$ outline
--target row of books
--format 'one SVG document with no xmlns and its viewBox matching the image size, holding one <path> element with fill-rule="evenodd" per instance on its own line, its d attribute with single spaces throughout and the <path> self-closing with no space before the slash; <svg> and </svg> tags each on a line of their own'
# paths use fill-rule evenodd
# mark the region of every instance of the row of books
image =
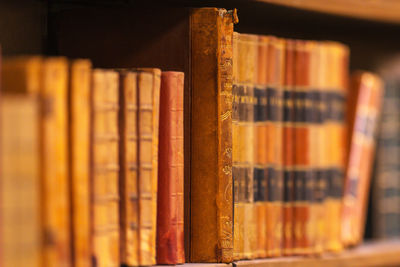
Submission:
<svg viewBox="0 0 400 267">
<path fill-rule="evenodd" d="M 29 146 L 1 145 L 3 164 L 12 168 L 0 178 L 10 176 L 14 182 L 34 177 L 23 187 L 32 193 L 17 193 L 22 182 L 9 184 L 9 201 L 0 201 L 1 205 L 20 203 L 15 199 L 24 199 L 25 206 L 10 207 L 8 212 L 27 209 L 23 214 L 30 217 L 4 237 L 12 246 L 2 246 L 2 257 L 10 255 L 14 263 L 4 266 L 26 266 L 33 259 L 40 260 L 43 266 L 100 266 L 171 264 L 189 262 L 231 262 L 235 260 L 290 255 L 318 254 L 327 251 L 339 251 L 345 246 L 354 245 L 361 241 L 365 217 L 377 122 L 384 85 L 377 75 L 360 71 L 349 79 L 349 48 L 339 43 L 284 39 L 276 37 L 237 33 L 232 29 L 238 19 L 236 12 L 213 8 L 187 10 L 182 21 L 188 24 L 178 32 L 166 33 L 159 42 L 166 42 L 169 48 L 189 44 L 188 58 L 181 58 L 186 81 L 183 85 L 183 74 L 152 69 L 91 69 L 90 62 L 83 60 L 67 62 L 65 58 L 29 58 L 9 59 L 3 64 L 2 113 L 2 140 L 17 138 L 30 140 Z M 122 48 L 102 51 L 103 32 L 85 32 L 92 21 L 99 30 L 99 23 L 106 22 L 101 12 L 99 21 L 71 9 L 61 15 L 59 49 L 60 53 L 74 57 L 86 51 L 96 65 L 134 67 L 144 58 L 156 67 L 176 64 L 175 58 L 160 57 L 159 44 L 150 45 L 144 50 Z M 6 109 L 30 107 L 31 111 L 12 119 Z M 30 252 L 33 258 L 20 257 L 22 250 L 4 248 L 40 248 Z M 10 104 L 16 96 L 26 98 L 27 104 Z M 130 38 L 122 26 L 114 38 Z M 74 36 L 84 43 L 71 43 L 67 36 Z M 20 245 L 28 239 L 40 246 Z M 67 23 L 73 21 L 80 25 L 80 18 L 84 23 L 78 28 Z M 114 18 L 126 23 L 123 13 Z M 26 233 L 27 239 L 13 238 Z M 13 226 L 13 215 L 6 224 Z M 143 40 L 138 32 L 137 41 Z M 33 167 L 21 169 L 21 165 Z"/>
<path fill-rule="evenodd" d="M 35 57 L 6 58 L 2 65 L 1 124 L 1 193 L 0 224 L 1 266 L 7 267 L 28 266 L 103 266 L 142 266 L 158 264 L 184 263 L 183 230 L 183 72 L 162 72 L 158 69 L 93 69 L 89 60 L 68 60 L 62 57 Z"/>
</svg>

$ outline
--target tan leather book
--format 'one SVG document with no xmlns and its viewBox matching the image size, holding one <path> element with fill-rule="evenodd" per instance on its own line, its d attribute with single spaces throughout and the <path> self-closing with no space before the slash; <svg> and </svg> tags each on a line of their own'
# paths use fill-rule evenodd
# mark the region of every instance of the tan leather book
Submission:
<svg viewBox="0 0 400 267">
<path fill-rule="evenodd" d="M 72 258 L 73 266 L 78 267 L 87 267 L 91 266 L 90 243 L 90 173 L 89 163 L 90 129 L 90 103 L 91 81 L 91 62 L 88 60 L 81 59 L 71 61 L 69 68 L 70 68 L 68 99 L 68 116 L 69 130 L 68 134 L 69 150 L 69 171 L 70 176 L 69 180 L 71 193 L 71 218 Z"/>
<path fill-rule="evenodd" d="M 3 67 L 3 90 L 6 92 L 32 94 L 39 98 L 40 104 L 40 125 L 39 129 L 40 147 L 40 177 L 41 227 L 40 236 L 42 244 L 41 260 L 45 266 L 71 266 L 69 203 L 68 163 L 67 138 L 67 88 L 68 64 L 66 58 L 58 57 L 43 58 L 37 57 L 15 57 L 4 60 Z"/>
<path fill-rule="evenodd" d="M 233 233 L 232 168 L 232 48 L 233 23 L 236 18 L 234 12 L 214 8 L 194 9 L 190 17 L 191 32 L 191 137 L 191 161 L 190 208 L 191 212 L 190 221 L 190 261 L 195 262 L 231 262 L 233 258 Z"/>
<path fill-rule="evenodd" d="M 157 213 L 157 200 L 158 178 L 158 154 L 159 132 L 159 119 L 160 107 L 159 108 L 160 99 L 161 70 L 156 68 L 139 68 L 136 70 L 149 73 L 152 75 L 152 82 L 151 86 L 152 94 L 152 105 L 153 109 L 152 118 L 152 179 L 152 218 L 151 220 L 152 224 L 151 245 L 151 254 L 153 265 L 155 264 L 156 252 L 156 235 Z"/>
<path fill-rule="evenodd" d="M 119 177 L 120 207 L 120 247 L 121 263 L 130 266 L 139 266 L 139 222 L 138 179 L 138 155 L 137 132 L 138 128 L 137 123 L 137 73 L 123 70 L 119 72 L 120 79 L 119 92 L 119 137 L 119 164 L 120 168 Z"/>
<path fill-rule="evenodd" d="M 41 254 L 40 182 L 39 165 L 39 128 L 40 124 L 39 99 L 28 94 L 14 94 L 2 93 L 0 107 L 1 121 L 0 146 L 1 152 L 0 181 L 0 223 L 1 227 L 0 238 L 0 244 L 1 252 L 0 265 L 4 267 L 23 267 L 28 266 L 37 267 L 42 266 L 40 258 Z"/>
<path fill-rule="evenodd" d="M 346 131 L 347 127 L 345 122 L 346 102 L 348 94 L 348 78 L 349 68 L 348 64 L 349 56 L 349 51 L 348 47 L 342 44 L 334 42 L 325 42 L 328 50 L 327 67 L 327 82 L 328 86 L 327 95 L 327 111 L 326 124 L 327 141 L 327 150 L 329 163 L 328 166 L 328 183 L 326 203 L 327 216 L 326 217 L 326 232 L 328 235 L 327 240 L 326 249 L 332 251 L 340 251 L 343 247 L 341 240 L 340 241 L 342 223 L 341 218 L 345 173 L 347 133 Z"/>
<path fill-rule="evenodd" d="M 243 223 L 242 230 L 243 228 L 242 236 L 243 248 L 241 259 L 252 259 L 257 246 L 256 231 L 256 219 L 254 199 L 254 170 L 255 148 L 254 144 L 255 136 L 254 114 L 256 103 L 256 99 L 254 95 L 254 90 L 257 76 L 258 35 L 239 34 L 238 39 L 238 58 L 237 81 L 235 84 L 238 88 L 239 103 L 238 110 L 239 116 L 237 137 L 238 141 L 237 151 L 238 161 L 235 165 L 238 173 L 233 179 L 238 179 L 239 185 L 239 200 L 243 213 L 239 212 L 239 217 L 242 213 L 244 218 L 238 218 L 239 222 Z"/>
<path fill-rule="evenodd" d="M 348 117 L 350 141 L 348 145 L 348 162 L 344 186 L 342 214 L 342 220 L 341 239 L 344 245 L 348 246 L 357 244 L 361 242 L 363 238 L 371 175 L 375 145 L 375 139 L 378 121 L 383 95 L 383 82 L 377 75 L 367 72 L 357 72 L 352 75 L 348 101 L 349 101 Z"/>
<path fill-rule="evenodd" d="M 119 81 L 118 73 L 110 70 L 94 69 L 92 73 L 93 86 L 91 96 L 91 174 L 91 213 L 92 221 L 91 225 L 92 229 L 92 258 L 94 266 L 120 266 L 119 243 L 119 201 L 118 178 L 119 173 L 118 150 L 118 141 L 119 137 L 118 128 L 118 91 Z"/>
</svg>

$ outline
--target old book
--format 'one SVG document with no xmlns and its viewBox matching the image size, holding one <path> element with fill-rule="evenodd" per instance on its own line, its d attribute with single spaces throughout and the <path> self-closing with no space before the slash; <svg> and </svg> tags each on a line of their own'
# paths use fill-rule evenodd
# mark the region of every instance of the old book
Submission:
<svg viewBox="0 0 400 267">
<path fill-rule="evenodd" d="M 385 89 L 381 112 L 375 164 L 376 168 L 373 175 L 372 194 L 372 237 L 379 238 L 385 239 L 400 236 L 400 139 L 400 122 L 398 118 L 400 117 L 400 84 L 398 68 L 399 60 L 400 59 L 396 58 L 385 63 L 381 68 L 380 72 L 385 83 Z"/>
<path fill-rule="evenodd" d="M 107 67 L 147 67 L 158 66 L 163 69 L 172 69 L 185 72 L 185 104 L 184 124 L 185 180 L 185 253 L 187 260 L 198 262 L 231 262 L 233 254 L 232 186 L 231 161 L 232 155 L 231 132 L 231 106 L 232 44 L 233 24 L 237 19 L 235 12 L 212 8 L 197 9 L 181 8 L 177 9 L 153 8 L 136 8 L 100 7 L 87 12 L 86 8 L 73 8 L 66 10 L 58 10 L 51 23 L 57 32 L 56 49 L 62 54 L 73 57 L 85 56 L 91 58 L 96 65 Z M 104 40 L 104 29 L 110 29 L 111 36 Z M 108 52 L 111 46 L 116 48 L 112 54 Z M 157 23 L 143 23 L 143 21 L 157 21 Z M 156 40 L 151 36 L 163 36 Z M 72 42 L 78 38 L 81 43 Z"/>
<path fill-rule="evenodd" d="M 70 70 L 68 97 L 68 116 L 69 130 L 68 134 L 69 150 L 69 158 L 68 163 L 70 178 L 69 178 L 71 194 L 71 210 L 72 258 L 73 266 L 78 267 L 86 267 L 91 266 L 90 243 L 90 182 L 89 159 L 90 133 L 90 102 L 91 80 L 91 62 L 88 60 L 81 59 L 72 61 L 69 66 Z"/>
<path fill-rule="evenodd" d="M 1 132 L 0 137 L 1 158 L 0 193 L 0 222 L 1 226 L 0 241 L 1 252 L 0 265 L 4 267 L 21 267 L 28 266 L 37 267 L 41 266 L 41 245 L 40 192 L 39 153 L 39 130 L 40 122 L 39 101 L 37 97 L 26 93 L 16 94 L 3 93 L 1 97 L 0 110 L 1 114 L 0 125 Z M 3 88 L 8 91 L 9 81 Z"/>
<path fill-rule="evenodd" d="M 254 95 L 256 103 L 254 113 L 255 128 L 254 131 L 255 135 L 254 140 L 254 160 L 255 164 L 254 169 L 254 199 L 256 223 L 256 235 L 257 245 L 255 251 L 254 256 L 258 258 L 265 258 L 267 255 L 267 234 L 266 230 L 267 216 L 267 199 L 266 176 L 268 169 L 268 158 L 267 149 L 268 145 L 267 140 L 268 140 L 267 121 L 267 114 L 268 104 L 267 97 L 268 75 L 268 48 L 269 36 L 258 36 L 257 47 L 258 50 L 256 84 L 254 90 Z"/>
<path fill-rule="evenodd" d="M 254 197 L 254 164 L 255 152 L 254 141 L 255 137 L 254 124 L 254 119 L 256 107 L 256 99 L 254 95 L 254 89 L 256 80 L 257 68 L 258 36 L 246 34 L 239 34 L 238 39 L 237 79 L 235 83 L 238 88 L 239 103 L 238 110 L 239 116 L 237 138 L 238 143 L 236 152 L 238 157 L 238 161 L 235 165 L 237 175 L 233 178 L 239 180 L 239 201 L 243 210 L 237 214 L 239 222 L 242 222 L 242 236 L 243 248 L 241 258 L 251 259 L 256 248 L 256 227 Z M 243 215 L 243 219 L 238 216 Z"/>
<path fill-rule="evenodd" d="M 139 229 L 139 203 L 138 199 L 139 193 L 138 186 L 138 138 L 137 113 L 138 109 L 137 84 L 137 74 L 134 72 L 123 70 L 119 72 L 119 126 L 119 164 L 120 168 L 119 177 L 119 185 L 120 203 L 119 207 L 120 221 L 120 253 L 121 263 L 130 266 L 139 266 L 140 260 Z"/>
<path fill-rule="evenodd" d="M 340 219 L 343 202 L 343 183 L 345 175 L 346 152 L 345 148 L 347 135 L 346 130 L 348 127 L 345 123 L 346 101 L 348 89 L 348 64 L 349 52 L 348 47 L 342 44 L 334 42 L 326 42 L 327 56 L 327 83 L 326 98 L 327 108 L 325 122 L 327 152 L 328 156 L 327 185 L 327 194 L 325 202 L 326 210 L 326 228 L 327 238 L 326 249 L 332 251 L 338 251 L 342 249 L 342 243 L 340 239 L 341 228 L 343 224 Z"/>
<path fill-rule="evenodd" d="M 184 73 L 180 72 L 162 72 L 161 79 L 161 83 L 159 143 L 159 162 L 158 183 L 159 187 L 157 199 L 157 264 L 175 264 L 184 263 L 185 259 L 184 254 L 183 226 L 184 221 L 183 214 L 183 166 L 183 85 Z"/>
<path fill-rule="evenodd" d="M 3 61 L 3 90 L 6 92 L 32 94 L 38 97 L 40 104 L 39 141 L 40 187 L 41 225 L 40 236 L 42 244 L 41 259 L 46 266 L 70 266 L 71 262 L 70 239 L 69 200 L 68 174 L 67 161 L 68 157 L 67 144 L 67 84 L 68 64 L 65 58 L 59 57 L 42 58 L 38 57 L 14 57 Z"/>
<path fill-rule="evenodd" d="M 348 117 L 350 141 L 348 145 L 349 149 L 348 162 L 344 187 L 342 214 L 342 220 L 341 239 L 344 245 L 354 245 L 362 241 L 364 229 L 367 204 L 373 158 L 375 146 L 375 137 L 383 93 L 383 82 L 379 77 L 371 73 L 365 72 L 357 72 L 351 78 L 351 86 L 348 97 L 349 108 Z"/>
<path fill-rule="evenodd" d="M 312 252 L 310 236 L 312 226 L 310 218 L 310 203 L 312 199 L 313 179 L 312 170 L 310 164 L 311 156 L 310 145 L 311 139 L 310 128 L 311 120 L 309 107 L 311 106 L 308 97 L 312 88 L 310 85 L 310 44 L 306 41 L 297 40 L 295 44 L 295 83 L 294 108 L 295 112 L 294 131 L 294 163 L 295 171 L 294 175 L 295 187 L 294 220 L 294 247 L 293 252 L 296 254 L 308 254 Z"/>
<path fill-rule="evenodd" d="M 284 47 L 285 43 L 284 39 L 272 37 L 269 39 L 268 50 L 269 57 L 268 64 L 268 86 L 267 93 L 268 105 L 267 118 L 268 144 L 267 148 L 268 152 L 268 169 L 266 177 L 267 195 L 267 255 L 271 257 L 280 256 L 282 252 L 283 240 L 283 192 L 283 159 L 282 155 L 283 133 L 282 121 L 283 117 L 283 90 L 285 73 L 285 52 Z"/>
<path fill-rule="evenodd" d="M 153 265 L 156 263 L 156 235 L 157 213 L 157 203 L 158 163 L 158 157 L 159 127 L 159 114 L 160 92 L 161 74 L 161 70 L 156 68 L 139 68 L 138 71 L 146 72 L 152 75 L 151 87 L 152 93 L 152 104 L 153 108 L 152 119 L 152 169 L 151 173 L 152 177 L 152 217 L 151 219 L 152 229 L 150 240 L 151 240 L 151 246 L 150 246 Z"/>
<path fill-rule="evenodd" d="M 285 47 L 285 77 L 283 105 L 283 150 L 282 157 L 283 155 L 284 187 L 283 223 L 283 255 L 292 255 L 294 246 L 294 230 L 293 232 L 294 224 L 294 145 L 294 129 L 293 125 L 294 121 L 294 81 L 295 75 L 294 71 L 295 57 L 295 40 L 286 40 Z"/>
<path fill-rule="evenodd" d="M 119 199 L 118 180 L 119 176 L 118 147 L 118 141 L 119 137 L 118 128 L 118 85 L 118 73 L 112 70 L 94 69 L 92 73 L 93 86 L 91 96 L 91 156 L 91 211 L 92 221 L 91 225 L 92 229 L 92 261 L 95 266 L 120 266 L 119 235 Z"/>
</svg>

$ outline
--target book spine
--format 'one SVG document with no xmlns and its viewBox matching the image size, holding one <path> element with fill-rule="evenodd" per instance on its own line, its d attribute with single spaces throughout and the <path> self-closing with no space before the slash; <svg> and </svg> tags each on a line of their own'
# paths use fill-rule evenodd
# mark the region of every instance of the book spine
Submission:
<svg viewBox="0 0 400 267">
<path fill-rule="evenodd" d="M 243 212 L 244 216 L 243 221 L 243 258 L 249 259 L 253 258 L 253 254 L 256 247 L 256 229 L 254 197 L 254 139 L 255 135 L 254 118 L 255 106 L 256 100 L 254 95 L 254 91 L 257 67 L 257 56 L 258 44 L 256 35 L 239 34 L 239 60 L 238 64 L 239 98 L 239 160 L 243 169 L 243 176 L 239 178 L 244 186 Z"/>
<path fill-rule="evenodd" d="M 95 69 L 92 74 L 93 83 L 91 99 L 91 121 L 92 125 L 91 132 L 91 162 L 92 170 L 91 187 L 92 245 L 92 263 L 96 266 L 119 266 L 120 261 L 119 248 L 119 205 L 118 178 L 119 174 L 118 155 L 118 146 L 119 141 L 118 128 L 118 73 L 110 71 Z"/>
<path fill-rule="evenodd" d="M 234 13 L 222 9 L 207 8 L 194 10 L 191 16 L 191 46 L 192 50 L 191 65 L 192 110 L 191 123 L 191 193 L 191 205 L 190 261 L 195 262 L 232 262 L 233 256 L 232 161 L 232 122 L 231 118 L 232 112 L 232 47 L 233 23 L 236 18 Z M 204 77 L 211 77 L 205 80 Z"/>
<path fill-rule="evenodd" d="M 157 229 L 157 264 L 175 264 L 184 262 L 183 233 L 183 156 L 182 158 L 183 149 L 183 73 L 175 72 L 163 72 L 161 78 L 161 89 L 159 153 L 160 157 L 159 170 L 158 212 Z"/>
<path fill-rule="evenodd" d="M 294 233 L 294 254 L 304 254 L 309 253 L 309 246 L 310 242 L 308 233 L 310 229 L 308 224 L 310 216 L 310 206 L 311 192 L 313 188 L 310 166 L 310 140 L 309 123 L 307 115 L 306 103 L 310 103 L 307 100 L 307 93 L 309 89 L 309 81 L 310 55 L 305 41 L 296 41 L 295 64 L 295 96 L 294 105 L 295 111 L 294 134 L 294 154 L 295 172 L 294 176 L 295 182 L 295 197 L 294 214 L 295 218 Z"/>
<path fill-rule="evenodd" d="M 156 258 L 153 258 L 152 249 L 153 242 L 152 238 L 153 232 L 153 202 L 152 187 L 153 183 L 152 178 L 153 169 L 152 160 L 153 136 L 153 118 L 154 113 L 153 100 L 153 74 L 146 72 L 140 72 L 138 76 L 138 132 L 138 176 L 139 184 L 138 188 L 139 192 L 139 238 L 140 250 L 139 260 L 141 266 L 147 266 L 152 265 Z"/>
<path fill-rule="evenodd" d="M 90 100 L 89 96 L 91 81 L 91 62 L 88 60 L 75 60 L 70 63 L 70 75 L 68 95 L 68 108 L 69 138 L 69 164 L 70 174 L 69 185 L 71 192 L 71 212 L 72 220 L 71 224 L 72 242 L 72 256 L 73 266 L 78 267 L 87 267 L 91 265 L 90 256 L 90 201 L 89 180 L 90 176 L 89 169 L 89 148 L 90 126 Z"/>
<path fill-rule="evenodd" d="M 40 169 L 42 180 L 41 190 L 42 202 L 43 236 L 43 261 L 46 266 L 71 266 L 70 234 L 68 172 L 67 164 L 68 160 L 67 139 L 67 86 L 68 68 L 66 58 L 48 58 L 43 61 L 42 75 L 42 87 L 40 93 L 41 102 L 40 109 L 41 123 L 40 130 L 41 160 Z"/>
<path fill-rule="evenodd" d="M 340 239 L 342 223 L 341 220 L 341 214 L 343 202 L 343 188 L 345 176 L 345 145 L 346 141 L 345 106 L 347 94 L 348 53 L 348 48 L 340 44 L 327 42 L 326 46 L 328 51 L 328 71 L 330 74 L 327 79 L 328 86 L 327 95 L 327 113 L 326 122 L 327 140 L 334 140 L 328 144 L 328 157 L 329 161 L 327 181 L 327 197 L 326 201 L 328 214 L 327 218 L 328 222 L 328 227 L 327 232 L 329 236 L 328 238 L 327 249 L 333 251 L 338 251 L 342 249 L 343 245 Z"/>
<path fill-rule="evenodd" d="M 356 105 L 348 115 L 353 118 L 350 126 L 352 131 L 347 171 L 344 186 L 343 204 L 342 213 L 342 240 L 345 245 L 354 245 L 362 241 L 366 212 L 366 206 L 368 202 L 368 196 L 372 162 L 374 153 L 375 139 L 375 134 L 383 93 L 383 82 L 376 75 L 369 73 L 357 73 L 352 78 L 352 91 L 349 93 L 357 96 L 349 96 L 349 100 L 356 99 Z"/>
<path fill-rule="evenodd" d="M 120 216 L 120 251 L 121 263 L 131 266 L 139 266 L 139 230 L 138 226 L 139 222 L 138 201 L 138 164 L 137 123 L 137 74 L 133 72 L 121 71 L 119 74 L 119 137 L 119 166 L 120 164 L 119 181 L 120 206 L 119 210 Z"/>
<path fill-rule="evenodd" d="M 268 50 L 269 56 L 268 79 L 269 85 L 267 93 L 268 103 L 268 142 L 269 146 L 268 153 L 268 162 L 269 164 L 266 181 L 267 187 L 267 237 L 267 252 L 268 256 L 273 257 L 280 256 L 282 251 L 282 235 L 283 231 L 282 227 L 283 221 L 283 182 L 282 135 L 283 95 L 284 67 L 284 40 L 272 37 L 270 41 Z"/>
<path fill-rule="evenodd" d="M 255 256 L 259 258 L 265 258 L 267 255 L 266 251 L 267 241 L 266 222 L 267 218 L 266 201 L 266 174 L 268 161 L 267 148 L 267 127 L 266 123 L 267 111 L 267 87 L 268 53 L 268 36 L 258 36 L 258 49 L 257 72 L 257 83 L 255 88 L 256 108 L 254 111 L 255 129 L 254 149 L 255 155 L 254 182 L 254 202 L 256 206 L 256 227 L 257 231 L 256 235 L 257 241 L 257 246 Z"/>
<path fill-rule="evenodd" d="M 294 220 L 294 213 L 293 209 L 294 199 L 294 172 L 293 168 L 294 164 L 294 125 L 293 127 L 294 119 L 294 80 L 295 44 L 293 40 L 287 40 L 285 48 L 285 83 L 283 105 L 284 103 L 283 124 L 283 155 L 284 187 L 283 234 L 283 251 L 284 255 L 292 255 L 294 246 L 293 234 Z"/>
<path fill-rule="evenodd" d="M 22 267 L 26 266 L 39 267 L 41 263 L 40 258 L 41 249 L 40 220 L 40 205 L 39 144 L 39 126 L 40 122 L 39 111 L 39 100 L 35 97 L 24 95 L 14 95 L 2 92 L 0 107 L 0 126 L 1 130 L 0 143 L 1 154 L 0 167 L 0 222 L 1 226 L 0 235 L 1 256 L 0 263 L 1 267 Z"/>
</svg>

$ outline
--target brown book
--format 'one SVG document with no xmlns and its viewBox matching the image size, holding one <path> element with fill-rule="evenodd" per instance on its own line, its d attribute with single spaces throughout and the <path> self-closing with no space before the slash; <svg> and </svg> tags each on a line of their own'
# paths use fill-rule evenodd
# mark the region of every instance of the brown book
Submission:
<svg viewBox="0 0 400 267">
<path fill-rule="evenodd" d="M 257 245 L 255 251 L 254 256 L 260 258 L 265 258 L 267 255 L 267 211 L 267 199 L 266 176 L 268 169 L 268 155 L 267 151 L 268 146 L 267 115 L 268 104 L 267 97 L 268 75 L 268 62 L 269 58 L 268 49 L 269 36 L 258 36 L 257 80 L 254 93 L 257 102 L 256 103 L 254 115 L 255 127 L 254 151 L 255 155 L 254 180 L 254 195 L 256 223 L 256 235 Z"/>
<path fill-rule="evenodd" d="M 147 67 L 158 66 L 163 69 L 172 69 L 185 72 L 185 91 L 184 95 L 185 115 L 184 121 L 185 179 L 185 254 L 187 259 L 194 262 L 231 262 L 233 254 L 232 182 L 231 108 L 232 43 L 233 23 L 237 18 L 234 12 L 215 8 L 193 9 L 121 8 L 99 8 L 88 11 L 84 8 L 64 10 L 57 13 L 54 28 L 59 33 L 56 41 L 58 52 L 74 57 L 85 56 L 91 58 L 96 65 L 107 67 Z M 97 29 L 110 29 L 111 36 L 104 41 L 104 32 Z M 110 47 L 115 47 L 114 52 L 109 54 Z M 161 36 L 157 41 L 152 36 Z M 78 38 L 81 43 L 72 42 Z"/>
<path fill-rule="evenodd" d="M 152 160 L 152 172 L 151 170 L 152 179 L 151 177 L 152 183 L 152 215 L 151 222 L 152 226 L 151 239 L 151 247 L 150 245 L 151 253 L 152 265 L 156 264 L 156 235 L 157 213 L 157 209 L 158 169 L 158 158 L 159 128 L 159 114 L 160 92 L 161 74 L 161 70 L 156 68 L 139 68 L 138 71 L 149 73 L 152 75 L 151 81 L 152 99 Z"/>
<path fill-rule="evenodd" d="M 119 245 L 119 201 L 118 178 L 119 173 L 118 150 L 118 141 L 119 137 L 118 128 L 118 73 L 110 70 L 94 69 L 92 75 L 93 84 L 91 98 L 91 150 L 91 205 L 92 227 L 92 258 L 94 266 L 120 266 Z"/>
<path fill-rule="evenodd" d="M 363 236 L 368 198 L 370 180 L 375 146 L 375 136 L 383 94 L 383 82 L 379 77 L 371 73 L 365 72 L 357 72 L 351 78 L 351 85 L 348 97 L 348 122 L 350 141 L 348 145 L 348 162 L 344 187 L 341 238 L 344 245 L 354 245 L 362 241 Z"/>
<path fill-rule="evenodd" d="M 162 72 L 161 79 L 160 117 L 159 140 L 159 161 L 158 184 L 159 187 L 157 201 L 157 264 L 175 264 L 184 263 L 185 259 L 184 254 L 183 226 L 184 221 L 183 214 L 183 196 L 184 182 L 183 169 L 184 165 L 183 158 L 183 85 L 184 73 L 180 72 Z"/>
<path fill-rule="evenodd" d="M 268 170 L 266 179 L 267 189 L 267 251 L 267 255 L 271 257 L 281 256 L 283 243 L 283 162 L 282 149 L 283 151 L 283 129 L 282 125 L 283 105 L 283 90 L 285 74 L 285 52 L 284 47 L 285 43 L 284 39 L 271 37 L 268 46 L 269 59 L 268 64 L 268 89 L 267 93 L 268 103 L 267 128 L 268 134 Z"/>
<path fill-rule="evenodd" d="M 70 235 L 68 174 L 67 161 L 68 157 L 67 144 L 67 80 L 68 68 L 66 59 L 61 57 L 42 58 L 38 57 L 14 57 L 3 61 L 3 90 L 6 92 L 32 94 L 38 97 L 40 102 L 39 142 L 40 160 L 40 189 L 41 225 L 40 236 L 42 244 L 41 261 L 47 266 L 70 266 Z"/>
<path fill-rule="evenodd" d="M 294 82 L 295 75 L 294 71 L 295 57 L 295 40 L 286 40 L 285 49 L 285 82 L 283 103 L 284 107 L 283 114 L 283 155 L 284 187 L 283 223 L 283 255 L 292 255 L 294 246 L 293 230 L 294 224 L 294 144 L 294 129 L 293 125 L 294 121 Z"/>
<path fill-rule="evenodd" d="M 70 62 L 70 72 L 68 96 L 68 112 L 69 134 L 68 138 L 69 144 L 69 169 L 70 178 L 69 178 L 71 194 L 71 220 L 72 256 L 73 266 L 78 267 L 87 267 L 91 266 L 90 247 L 90 183 L 89 156 L 90 134 L 90 106 L 91 72 L 91 61 L 81 59 Z"/>
<path fill-rule="evenodd" d="M 40 123 L 39 102 L 37 97 L 26 94 L 14 94 L 2 93 L 0 107 L 1 121 L 0 146 L 1 150 L 0 183 L 0 222 L 1 226 L 0 241 L 1 252 L 0 265 L 4 267 L 22 267 L 29 266 L 36 267 L 40 266 L 41 245 L 40 196 L 39 151 L 39 127 Z M 11 85 L 7 81 L 7 86 Z"/>
<path fill-rule="evenodd" d="M 130 266 L 139 266 L 140 261 L 139 228 L 138 173 L 138 149 L 137 132 L 138 128 L 137 123 L 137 99 L 137 73 L 123 70 L 119 74 L 120 78 L 119 93 L 119 148 L 119 162 L 120 170 L 119 175 L 120 211 L 120 251 L 121 263 Z"/>
<path fill-rule="evenodd" d="M 327 56 L 327 83 L 326 98 L 327 107 L 325 127 L 326 134 L 327 144 L 328 164 L 327 181 L 326 214 L 326 228 L 327 238 L 326 249 L 332 251 L 340 251 L 343 247 L 340 237 L 342 224 L 341 217 L 343 201 L 343 187 L 345 175 L 346 135 L 346 128 L 348 127 L 345 122 L 346 98 L 348 94 L 348 64 L 349 52 L 348 47 L 338 43 L 332 42 L 326 42 Z"/>
<path fill-rule="evenodd" d="M 254 96 L 254 89 L 257 76 L 257 67 L 258 39 L 258 35 L 239 34 L 238 39 L 238 44 L 237 77 L 235 84 L 238 88 L 239 105 L 238 108 L 239 117 L 237 131 L 237 149 L 236 153 L 238 161 L 235 164 L 235 175 L 234 179 L 238 179 L 239 187 L 238 196 L 241 203 L 239 208 L 244 210 L 238 212 L 233 221 L 237 218 L 239 222 L 239 229 L 243 229 L 240 236 L 244 237 L 238 242 L 243 242 L 243 249 L 241 252 L 241 259 L 250 259 L 254 257 L 255 250 L 257 246 L 256 231 L 255 209 L 254 198 L 254 163 L 255 153 L 254 140 L 255 136 L 254 115 L 256 100 Z"/>
</svg>

